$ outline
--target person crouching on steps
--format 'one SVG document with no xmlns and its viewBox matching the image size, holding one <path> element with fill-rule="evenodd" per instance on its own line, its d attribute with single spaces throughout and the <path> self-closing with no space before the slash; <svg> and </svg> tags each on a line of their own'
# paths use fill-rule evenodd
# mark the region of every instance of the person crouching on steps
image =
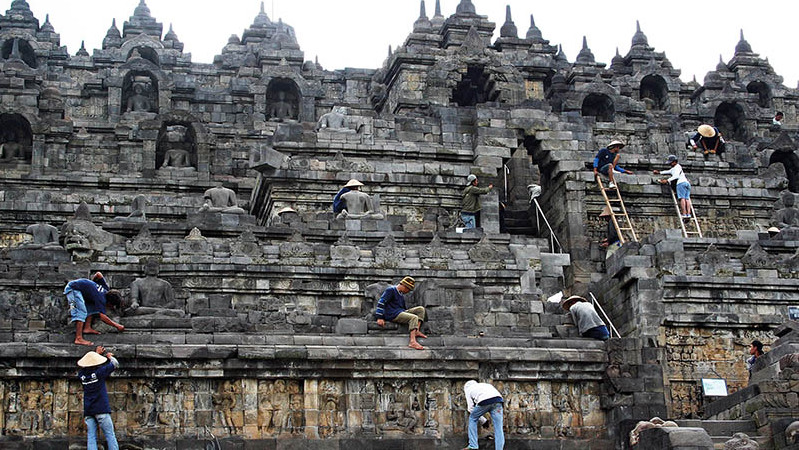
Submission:
<svg viewBox="0 0 799 450">
<path fill-rule="evenodd" d="M 395 286 L 390 286 L 386 288 L 378 302 L 375 315 L 379 326 L 384 327 L 386 320 L 397 323 L 404 324 L 408 324 L 410 333 L 409 347 L 419 350 L 425 349 L 417 340 L 417 338 L 428 338 L 420 330 L 422 324 L 426 319 L 426 309 L 422 306 L 417 306 L 406 310 L 404 295 L 414 290 L 415 282 L 411 276 L 406 276 Z"/>
<path fill-rule="evenodd" d="M 616 188 L 614 176 L 614 170 L 618 171 L 622 173 L 633 174 L 633 172 L 625 169 L 617 165 L 620 158 L 619 151 L 626 145 L 618 140 L 614 140 L 609 143 L 607 147 L 600 150 L 595 157 L 593 163 L 593 172 L 596 178 L 601 174 L 608 176 L 609 182 L 607 188 L 612 189 Z"/>
</svg>

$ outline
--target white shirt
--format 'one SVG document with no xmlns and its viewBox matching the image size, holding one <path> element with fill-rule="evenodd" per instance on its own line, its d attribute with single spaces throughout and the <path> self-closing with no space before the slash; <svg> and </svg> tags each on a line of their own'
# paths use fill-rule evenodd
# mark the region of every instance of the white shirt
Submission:
<svg viewBox="0 0 799 450">
<path fill-rule="evenodd" d="M 467 410 L 472 413 L 474 406 L 485 400 L 497 397 L 502 397 L 498 390 L 488 383 L 471 383 L 467 382 L 468 386 L 464 386 L 464 391 L 467 401 Z"/>
<path fill-rule="evenodd" d="M 679 163 L 674 165 L 671 169 L 660 171 L 660 173 L 666 175 L 670 175 L 670 178 L 667 180 L 670 182 L 676 179 L 678 184 L 685 183 L 689 183 L 680 164 Z"/>
</svg>

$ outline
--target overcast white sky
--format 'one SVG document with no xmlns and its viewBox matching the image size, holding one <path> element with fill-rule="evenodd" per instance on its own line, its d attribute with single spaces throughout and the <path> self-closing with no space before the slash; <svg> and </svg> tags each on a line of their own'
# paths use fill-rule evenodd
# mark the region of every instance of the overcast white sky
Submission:
<svg viewBox="0 0 799 450">
<path fill-rule="evenodd" d="M 584 34 L 597 61 L 609 64 L 618 46 L 622 56 L 629 50 L 637 19 L 655 51 L 665 52 L 675 68 L 682 70 L 682 79 L 688 81 L 695 75 L 701 84 L 707 71 L 714 70 L 721 54 L 726 63 L 732 57 L 741 29 L 755 52 L 768 59 L 787 87 L 796 88 L 799 72 L 793 35 L 799 8 L 793 0 L 773 4 L 738 0 L 687 1 L 595 0 L 545 1 L 522 0 L 473 0 L 478 14 L 485 15 L 496 24 L 496 36 L 505 19 L 505 6 L 509 4 L 521 38 L 526 34 L 532 14 L 545 39 L 556 45 L 560 43 L 572 63 L 580 49 Z M 265 0 L 265 11 L 274 22 L 279 18 L 295 28 L 299 43 L 309 61 L 319 56 L 319 61 L 328 71 L 347 67 L 378 68 L 386 57 L 389 44 L 394 48 L 403 43 L 419 14 L 420 0 Z M 194 62 L 210 63 L 226 43 L 231 34 L 241 35 L 243 30 L 251 25 L 260 8 L 261 0 L 145 0 L 153 17 L 164 25 L 164 34 L 171 24 Z M 71 54 L 75 55 L 83 39 L 89 51 L 99 47 L 114 17 L 119 30 L 132 14 L 140 0 L 27 0 L 34 14 L 42 23 L 49 12 L 52 24 Z M 441 0 L 442 14 L 447 17 L 454 13 L 459 0 Z M 427 16 L 433 17 L 435 0 L 426 0 Z M 11 0 L 0 1 L 0 11 L 10 8 Z"/>
</svg>

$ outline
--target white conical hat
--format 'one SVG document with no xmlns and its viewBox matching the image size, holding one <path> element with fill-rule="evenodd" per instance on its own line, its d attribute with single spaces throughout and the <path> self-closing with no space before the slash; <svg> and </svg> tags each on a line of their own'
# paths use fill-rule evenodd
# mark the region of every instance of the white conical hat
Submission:
<svg viewBox="0 0 799 450">
<path fill-rule="evenodd" d="M 108 360 L 106 357 L 99 354 L 94 351 L 89 351 L 77 362 L 78 366 L 83 368 L 97 366 L 103 364 Z"/>
<path fill-rule="evenodd" d="M 348 183 L 343 187 L 349 188 L 353 187 L 357 187 L 364 186 L 363 183 L 362 183 L 355 179 L 352 179 L 348 181 Z"/>
<path fill-rule="evenodd" d="M 708 138 L 713 137 L 717 134 L 715 130 L 712 126 L 705 124 L 698 126 L 698 133 L 703 136 Z"/>
</svg>

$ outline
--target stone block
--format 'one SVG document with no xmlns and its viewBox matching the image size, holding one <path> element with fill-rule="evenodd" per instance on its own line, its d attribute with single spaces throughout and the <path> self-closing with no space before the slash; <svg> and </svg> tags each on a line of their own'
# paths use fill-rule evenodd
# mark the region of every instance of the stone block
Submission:
<svg viewBox="0 0 799 450">
<path fill-rule="evenodd" d="M 342 318 L 337 321 L 336 326 L 336 334 L 366 334 L 368 327 L 367 321 L 362 319 Z"/>
<path fill-rule="evenodd" d="M 712 439 L 705 430 L 701 428 L 685 427 L 665 427 L 661 428 L 654 428 L 643 430 L 640 435 L 639 448 L 650 450 L 713 450 L 714 446 Z"/>
</svg>

